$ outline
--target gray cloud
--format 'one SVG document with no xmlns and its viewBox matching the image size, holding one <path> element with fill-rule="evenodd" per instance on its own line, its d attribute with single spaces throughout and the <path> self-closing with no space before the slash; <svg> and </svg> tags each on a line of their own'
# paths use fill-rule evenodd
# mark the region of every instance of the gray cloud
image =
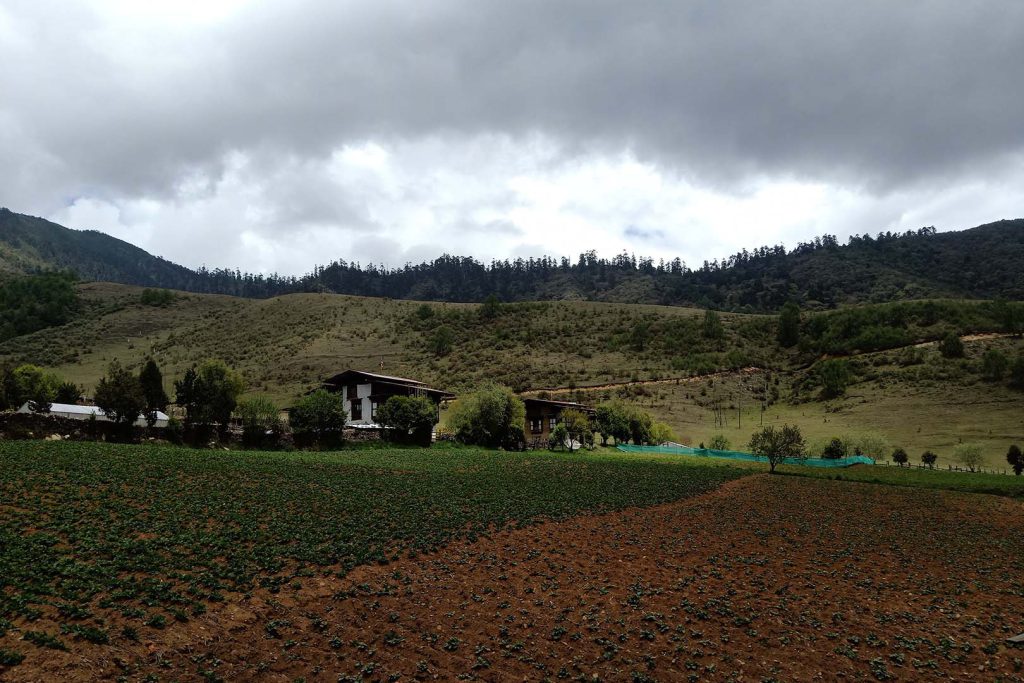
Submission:
<svg viewBox="0 0 1024 683">
<path fill-rule="evenodd" d="M 249 3 L 222 22 L 199 25 L 138 24 L 85 4 L 40 0 L 12 0 L 0 14 L 0 106 L 0 204 L 47 214 L 83 196 L 120 205 L 137 199 L 185 204 L 240 178 L 230 164 L 237 153 L 248 160 L 236 200 L 260 204 L 244 227 L 264 233 L 319 225 L 373 233 L 388 229 L 377 208 L 391 200 L 421 203 L 456 230 L 478 225 L 509 236 L 519 229 L 501 214 L 482 219 L 473 213 L 488 206 L 500 213 L 509 207 L 508 179 L 624 154 L 657 167 L 665 178 L 743 198 L 767 180 L 820 182 L 882 198 L 928 187 L 955 187 L 980 176 L 1011 178 L 1020 175 L 1024 150 L 1024 96 L 1018 71 L 1024 62 L 1024 3 L 736 1 L 683 3 L 603 0 L 493 2 L 338 2 L 311 0 Z M 370 142 L 409 149 L 402 186 L 323 176 L 337 150 Z M 446 148 L 456 149 L 466 178 L 476 166 L 489 168 L 495 191 L 462 198 L 448 175 L 429 174 L 446 163 Z M 864 215 L 894 215 L 892 208 Z M 419 172 L 430 181 L 408 180 Z"/>
</svg>

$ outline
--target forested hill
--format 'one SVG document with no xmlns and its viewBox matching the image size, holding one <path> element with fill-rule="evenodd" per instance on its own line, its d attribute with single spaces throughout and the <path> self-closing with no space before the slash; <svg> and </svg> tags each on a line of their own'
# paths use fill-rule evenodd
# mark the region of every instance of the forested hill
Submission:
<svg viewBox="0 0 1024 683">
<path fill-rule="evenodd" d="M 150 254 L 127 243 L 98 232 L 71 230 L 50 222 L 0 209 L 0 272 L 29 273 L 53 269 L 71 269 L 84 279 L 259 298 L 303 290 L 407 299 L 473 302 L 495 295 L 506 301 L 581 299 L 633 303 L 691 305 L 741 311 L 770 311 L 793 298 L 808 308 L 826 308 L 842 304 L 937 297 L 1024 299 L 1024 219 L 1001 221 L 958 232 L 937 233 L 929 228 L 900 234 L 884 233 L 852 237 L 844 246 L 828 234 L 788 251 L 780 246 L 745 251 L 726 259 L 698 265 L 660 261 L 623 254 L 607 260 L 589 251 L 574 260 L 545 258 L 496 261 L 486 265 L 467 257 L 443 256 L 431 262 L 392 270 L 338 260 L 301 278 L 256 275 L 229 270 L 191 270 Z"/>
</svg>

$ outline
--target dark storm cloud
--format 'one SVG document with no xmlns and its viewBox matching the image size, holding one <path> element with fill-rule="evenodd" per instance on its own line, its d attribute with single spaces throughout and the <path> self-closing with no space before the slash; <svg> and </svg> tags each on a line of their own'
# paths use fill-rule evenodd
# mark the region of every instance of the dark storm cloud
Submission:
<svg viewBox="0 0 1024 683">
<path fill-rule="evenodd" d="M 435 136 L 457 140 L 481 134 L 550 137 L 564 156 L 631 150 L 695 181 L 729 189 L 757 177 L 810 178 L 881 192 L 942 176 L 946 180 L 1024 148 L 1024 90 L 1020 86 L 1020 65 L 1024 63 L 1024 3 L 898 2 L 631 2 L 580 0 L 573 2 L 299 2 L 255 3 L 218 26 L 156 33 L 140 45 L 139 36 L 110 34 L 99 16 L 64 3 L 14 2 L 8 9 L 7 33 L 0 32 L 0 55 L 8 66 L 0 74 L 0 140 L 8 157 L 24 162 L 0 171 L 6 203 L 18 204 L 12 192 L 89 191 L 96 195 L 171 194 L 185 172 L 219 177 L 227 152 L 257 149 L 322 160 L 341 144 Z M 345 211 L 321 194 L 308 210 L 320 214 Z"/>
</svg>

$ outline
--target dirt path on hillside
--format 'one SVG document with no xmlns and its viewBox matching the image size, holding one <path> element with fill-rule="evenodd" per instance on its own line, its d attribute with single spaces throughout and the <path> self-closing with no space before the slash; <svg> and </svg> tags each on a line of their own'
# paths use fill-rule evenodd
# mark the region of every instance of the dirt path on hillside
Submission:
<svg viewBox="0 0 1024 683">
<path fill-rule="evenodd" d="M 1007 499 L 802 478 L 759 475 L 735 481 L 708 495 L 658 507 L 583 517 L 506 532 L 386 566 L 363 566 L 343 579 L 330 576 L 298 577 L 275 594 L 261 588 L 246 596 L 232 595 L 200 617 L 144 633 L 138 647 L 75 645 L 74 652 L 40 651 L 5 673 L 10 681 L 132 678 L 295 681 L 482 680 L 694 681 L 741 680 L 1024 680 L 1021 651 L 1008 649 L 1003 640 L 1024 630 L 1024 592 L 1016 579 L 1024 575 L 1024 505 Z"/>
<path fill-rule="evenodd" d="M 545 388 L 526 391 L 520 394 L 524 396 L 533 396 L 545 392 L 551 394 L 560 393 L 584 392 L 610 390 L 632 386 L 699 383 L 711 379 L 728 376 L 760 374 L 765 369 L 752 366 L 736 370 L 724 371 L 700 375 L 659 379 L 629 381 L 572 387 Z"/>
</svg>

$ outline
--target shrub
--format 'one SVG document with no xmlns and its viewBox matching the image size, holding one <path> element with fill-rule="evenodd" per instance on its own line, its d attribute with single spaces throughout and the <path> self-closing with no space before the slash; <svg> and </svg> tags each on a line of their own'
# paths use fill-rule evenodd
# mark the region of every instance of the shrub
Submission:
<svg viewBox="0 0 1024 683">
<path fill-rule="evenodd" d="M 1010 366 L 1009 375 L 1010 373 L 1010 384 L 1015 388 L 1024 390 L 1024 353 L 1020 353 Z"/>
<path fill-rule="evenodd" d="M 276 446 L 283 430 L 279 409 L 272 400 L 265 396 L 259 395 L 239 400 L 236 411 L 242 422 L 243 436 L 243 444 L 247 447 L 269 447 Z"/>
<path fill-rule="evenodd" d="M 820 362 L 817 366 L 816 372 L 822 388 L 822 397 L 827 398 L 838 397 L 844 393 L 851 379 L 851 374 L 849 363 L 842 359 L 831 359 Z"/>
<path fill-rule="evenodd" d="M 909 459 L 907 452 L 903 448 L 897 447 L 892 454 L 892 459 L 897 465 L 901 467 L 905 464 L 908 463 Z"/>
<path fill-rule="evenodd" d="M 921 460 L 923 464 L 930 468 L 933 468 L 937 460 L 938 455 L 931 451 L 926 451 L 921 455 Z"/>
<path fill-rule="evenodd" d="M 451 327 L 446 325 L 442 325 L 433 332 L 428 345 L 430 350 L 435 356 L 442 357 L 447 355 L 452 351 L 454 340 L 454 333 Z"/>
<path fill-rule="evenodd" d="M 421 396 L 391 396 L 377 409 L 376 420 L 384 429 L 384 438 L 401 443 L 414 443 L 430 447 L 433 427 L 437 421 L 437 407 L 429 398 Z"/>
<path fill-rule="evenodd" d="M 341 395 L 320 389 L 299 400 L 292 408 L 289 415 L 289 420 L 293 433 L 306 445 L 315 445 L 321 447 L 329 445 L 337 445 L 341 443 L 347 415 Z"/>
<path fill-rule="evenodd" d="M 1022 454 L 1021 448 L 1015 444 L 1009 447 L 1006 457 L 1008 464 L 1010 464 L 1016 476 L 1020 476 L 1024 470 L 1024 454 Z"/>
<path fill-rule="evenodd" d="M 848 453 L 847 444 L 841 439 L 837 437 L 833 437 L 824 447 L 821 453 L 821 457 L 825 459 L 841 459 L 846 457 Z"/>
<path fill-rule="evenodd" d="M 1005 354 L 996 349 L 989 349 L 984 355 L 982 361 L 982 374 L 984 378 L 993 381 L 998 381 L 1002 379 L 1009 365 L 1009 361 Z"/>
<path fill-rule="evenodd" d="M 954 458 L 971 472 L 974 472 L 980 468 L 983 461 L 982 450 L 980 446 L 972 444 L 959 444 L 954 451 Z"/>
<path fill-rule="evenodd" d="M 725 451 L 730 449 L 731 444 L 728 438 L 722 434 L 717 434 L 712 437 L 707 447 L 712 450 L 718 450 Z"/>
<path fill-rule="evenodd" d="M 564 423 L 558 423 L 549 435 L 548 445 L 551 450 L 557 450 L 564 448 L 571 451 L 571 445 L 572 441 L 567 428 Z"/>
<path fill-rule="evenodd" d="M 942 356 L 948 358 L 960 358 L 964 356 L 964 346 L 962 341 L 958 335 L 954 332 L 947 332 L 939 343 L 939 351 Z"/>
<path fill-rule="evenodd" d="M 889 442 L 880 434 L 861 434 L 852 441 L 855 455 L 863 455 L 876 460 L 884 459 L 885 454 L 889 452 Z"/>
<path fill-rule="evenodd" d="M 785 425 L 778 429 L 773 426 L 764 427 L 753 435 L 750 442 L 750 447 L 753 453 L 764 456 L 768 459 L 770 470 L 774 474 L 777 465 L 781 463 L 787 458 L 798 458 L 803 457 L 805 442 L 798 426 Z"/>
<path fill-rule="evenodd" d="M 525 441 L 525 408 L 522 400 L 506 387 L 494 383 L 490 383 L 454 402 L 449 417 L 449 424 L 455 432 L 457 440 L 466 444 L 497 448 L 516 449 L 522 448 Z"/>
<path fill-rule="evenodd" d="M 781 347 L 788 348 L 794 346 L 799 342 L 801 321 L 800 316 L 800 307 L 794 302 L 790 301 L 785 304 L 782 309 L 779 316 L 777 332 L 777 340 Z"/>
<path fill-rule="evenodd" d="M 140 297 L 140 303 L 148 306 L 165 307 L 174 302 L 177 297 L 172 291 L 164 289 L 150 289 L 148 288 L 143 290 Z"/>
</svg>

